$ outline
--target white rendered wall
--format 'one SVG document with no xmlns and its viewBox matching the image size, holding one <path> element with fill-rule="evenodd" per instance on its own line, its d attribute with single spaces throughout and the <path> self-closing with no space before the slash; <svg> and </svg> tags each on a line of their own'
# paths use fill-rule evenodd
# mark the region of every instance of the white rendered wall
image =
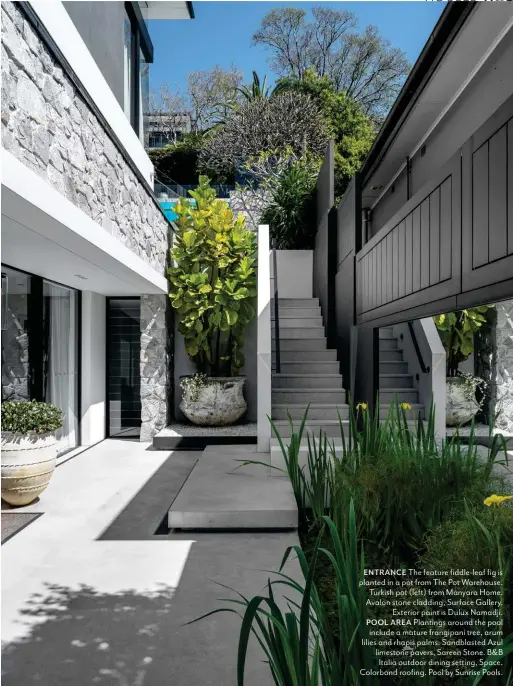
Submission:
<svg viewBox="0 0 513 686">
<path fill-rule="evenodd" d="M 270 259 L 269 226 L 262 225 L 258 227 L 258 286 L 257 309 L 257 440 L 257 451 L 266 453 L 270 452 L 271 427 L 268 417 L 271 417 L 272 403 L 271 389 L 272 371 L 271 303 Z"/>
<path fill-rule="evenodd" d="M 105 438 L 106 412 L 106 300 L 105 296 L 89 291 L 82 291 L 82 351 L 81 370 L 82 374 L 81 387 L 81 444 L 86 446 L 95 444 Z"/>
<path fill-rule="evenodd" d="M 278 250 L 276 255 L 278 276 L 278 289 L 280 298 L 313 298 L 313 250 Z"/>
</svg>

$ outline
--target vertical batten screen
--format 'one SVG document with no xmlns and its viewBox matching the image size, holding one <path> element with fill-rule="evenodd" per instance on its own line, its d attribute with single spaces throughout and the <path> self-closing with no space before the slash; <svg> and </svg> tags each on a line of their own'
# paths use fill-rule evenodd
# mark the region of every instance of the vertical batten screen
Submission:
<svg viewBox="0 0 513 686">
<path fill-rule="evenodd" d="M 138 437 L 140 433 L 141 419 L 140 378 L 140 298 L 112 298 L 108 300 L 107 315 L 107 376 L 108 418 L 108 435 L 112 437 Z"/>
</svg>

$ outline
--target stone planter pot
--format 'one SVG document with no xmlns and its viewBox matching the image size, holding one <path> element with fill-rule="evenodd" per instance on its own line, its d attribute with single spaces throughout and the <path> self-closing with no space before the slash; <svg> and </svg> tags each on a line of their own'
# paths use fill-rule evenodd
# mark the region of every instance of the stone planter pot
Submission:
<svg viewBox="0 0 513 686">
<path fill-rule="evenodd" d="M 243 416 L 247 409 L 247 404 L 243 395 L 243 389 L 246 378 L 242 376 L 236 377 L 207 377 L 201 384 L 182 388 L 182 400 L 180 408 L 186 417 L 194 424 L 201 426 L 224 426 L 231 425 Z M 180 377 L 181 380 L 193 377 Z"/>
<path fill-rule="evenodd" d="M 461 379 L 457 377 L 450 377 L 446 379 L 446 425 L 452 427 L 464 425 L 471 421 L 479 409 L 479 405 L 475 397 L 471 401 L 464 393 L 464 386 Z"/>
<path fill-rule="evenodd" d="M 19 506 L 26 505 L 32 502 L 46 489 L 55 468 L 57 452 L 57 445 L 54 433 L 42 434 L 17 434 L 9 432 L 1 432 L 1 495 L 3 500 L 12 505 Z"/>
</svg>

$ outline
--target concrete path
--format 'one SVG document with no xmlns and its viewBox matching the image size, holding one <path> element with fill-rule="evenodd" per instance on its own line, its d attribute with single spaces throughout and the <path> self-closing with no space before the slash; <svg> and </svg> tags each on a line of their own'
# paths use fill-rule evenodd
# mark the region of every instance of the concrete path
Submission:
<svg viewBox="0 0 513 686">
<path fill-rule="evenodd" d="M 236 654 L 240 619 L 232 614 L 218 614 L 187 627 L 183 624 L 226 604 L 218 599 L 236 596 L 215 583 L 225 584 L 248 596 L 259 593 L 265 586 L 269 573 L 258 570 L 277 569 L 287 546 L 298 543 L 295 533 L 270 533 L 154 534 L 199 456 L 193 452 L 159 452 L 135 441 L 107 440 L 59 466 L 40 501 L 20 511 L 45 513 L 2 546 L 2 686 L 78 686 L 96 684 L 103 686 L 235 686 Z M 254 644 L 248 661 L 247 686 L 265 686 L 271 682 L 259 648 Z"/>
</svg>

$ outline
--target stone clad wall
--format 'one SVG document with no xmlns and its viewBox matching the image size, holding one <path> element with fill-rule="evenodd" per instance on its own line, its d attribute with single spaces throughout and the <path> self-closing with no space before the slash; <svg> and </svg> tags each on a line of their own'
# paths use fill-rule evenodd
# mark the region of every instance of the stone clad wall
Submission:
<svg viewBox="0 0 513 686">
<path fill-rule="evenodd" d="M 2 146 L 48 182 L 95 221 L 160 273 L 164 273 L 168 240 L 168 224 L 158 206 L 126 162 L 99 122 L 14 2 L 2 2 L 1 10 L 2 28 L 2 89 L 1 96 Z"/>
<path fill-rule="evenodd" d="M 492 394 L 492 402 L 495 401 L 495 411 L 497 415 L 496 428 L 513 435 L 513 299 L 496 304 L 497 316 L 495 335 L 495 343 L 496 347 Z"/>
</svg>

